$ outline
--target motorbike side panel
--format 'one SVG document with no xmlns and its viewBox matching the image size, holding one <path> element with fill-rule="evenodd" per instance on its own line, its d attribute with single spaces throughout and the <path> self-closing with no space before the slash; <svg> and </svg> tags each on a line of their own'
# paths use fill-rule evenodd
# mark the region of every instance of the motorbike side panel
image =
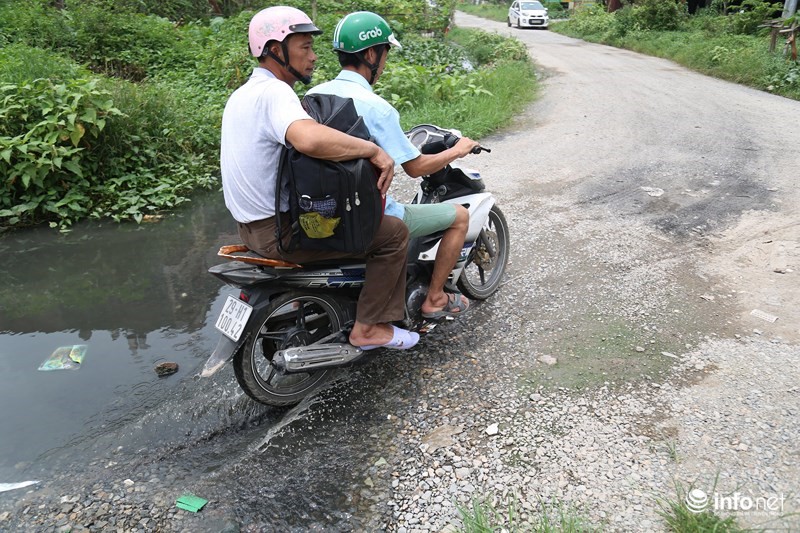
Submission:
<svg viewBox="0 0 800 533">
<path fill-rule="evenodd" d="M 463 260 L 465 260 L 470 250 L 479 236 L 480 232 L 489 216 L 489 212 L 496 202 L 494 196 L 490 193 L 477 193 L 470 195 L 449 199 L 441 203 L 449 203 L 463 205 L 468 208 L 469 214 L 469 225 L 465 239 L 465 245 L 462 251 L 460 261 L 456 264 L 456 268 L 463 267 Z M 434 246 L 421 252 L 419 256 L 419 260 L 424 261 L 434 261 L 437 254 L 440 240 Z"/>
</svg>

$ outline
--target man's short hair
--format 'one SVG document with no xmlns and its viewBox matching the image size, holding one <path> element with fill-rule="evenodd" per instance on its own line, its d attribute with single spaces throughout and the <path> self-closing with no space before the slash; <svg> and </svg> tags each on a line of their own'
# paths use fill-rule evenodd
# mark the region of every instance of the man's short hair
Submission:
<svg viewBox="0 0 800 533">
<path fill-rule="evenodd" d="M 348 67 L 358 67 L 361 63 L 361 54 L 366 52 L 366 50 L 358 53 L 347 53 L 340 50 L 336 50 L 341 68 Z M 376 45 L 372 48 L 382 47 L 388 50 L 391 46 L 388 44 L 379 44 L 381 45 Z"/>
</svg>

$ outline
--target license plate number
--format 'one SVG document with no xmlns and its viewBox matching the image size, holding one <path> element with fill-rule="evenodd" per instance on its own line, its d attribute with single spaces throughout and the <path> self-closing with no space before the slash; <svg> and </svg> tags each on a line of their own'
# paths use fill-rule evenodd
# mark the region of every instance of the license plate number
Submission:
<svg viewBox="0 0 800 533">
<path fill-rule="evenodd" d="M 216 322 L 215 327 L 233 341 L 238 341 L 247 323 L 253 308 L 248 304 L 232 296 L 228 296 L 222 311 L 219 316 Z"/>
</svg>

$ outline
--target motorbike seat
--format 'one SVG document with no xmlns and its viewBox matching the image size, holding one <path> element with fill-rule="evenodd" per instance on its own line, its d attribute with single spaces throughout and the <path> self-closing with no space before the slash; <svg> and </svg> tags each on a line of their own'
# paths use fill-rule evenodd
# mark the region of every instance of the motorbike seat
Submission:
<svg viewBox="0 0 800 533">
<path fill-rule="evenodd" d="M 220 248 L 217 255 L 233 261 L 238 261 L 251 264 L 276 268 L 317 268 L 329 266 L 337 266 L 355 264 L 364 264 L 365 258 L 349 258 L 329 259 L 318 261 L 312 261 L 306 262 L 302 265 L 286 261 L 272 259 L 264 257 L 249 249 L 243 244 L 236 245 L 227 245 Z"/>
</svg>

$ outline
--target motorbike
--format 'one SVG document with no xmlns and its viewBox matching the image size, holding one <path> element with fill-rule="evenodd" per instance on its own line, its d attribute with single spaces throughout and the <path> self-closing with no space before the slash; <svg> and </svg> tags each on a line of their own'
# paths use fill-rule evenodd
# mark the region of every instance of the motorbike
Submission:
<svg viewBox="0 0 800 533">
<path fill-rule="evenodd" d="M 246 394 L 257 402 L 273 406 L 288 406 L 296 404 L 322 384 L 332 369 L 350 364 L 369 353 L 347 343 L 354 322 L 357 298 L 364 282 L 366 268 L 363 259 L 298 265 L 259 257 L 242 245 L 222 247 L 218 255 L 230 260 L 210 268 L 208 272 L 240 292 L 228 296 L 215 325 L 222 335 L 201 373 L 204 378 L 213 375 L 232 358 L 236 379 Z M 469 226 L 461 254 L 448 280 L 448 289 L 457 288 L 472 300 L 485 300 L 498 290 L 507 266 L 510 242 L 508 224 L 493 195 L 487 191 L 478 172 L 461 168 L 454 163 L 435 173 L 423 177 L 412 203 L 421 204 L 443 202 L 461 204 L 469 210 Z M 422 333 L 432 330 L 441 321 L 424 319 L 420 308 L 425 298 L 442 232 L 410 240 L 408 254 L 405 315 L 397 326 Z M 422 154 L 437 153 L 453 146 L 460 138 L 460 132 L 422 123 L 405 133 Z M 472 153 L 491 150 L 478 145 Z"/>
</svg>

